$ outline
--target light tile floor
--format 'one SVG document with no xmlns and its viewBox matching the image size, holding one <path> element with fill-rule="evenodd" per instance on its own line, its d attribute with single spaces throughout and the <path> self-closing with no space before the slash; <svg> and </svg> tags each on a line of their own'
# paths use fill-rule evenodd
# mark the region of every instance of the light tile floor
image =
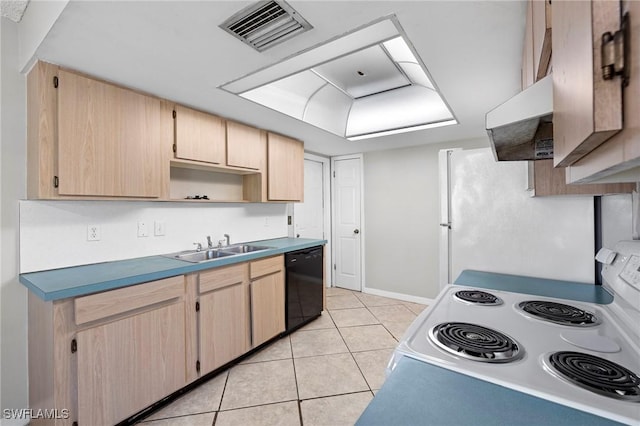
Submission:
<svg viewBox="0 0 640 426">
<path fill-rule="evenodd" d="M 143 421 L 139 426 L 180 425 L 252 426 L 279 425 L 330 426 L 353 425 L 384 381 L 384 370 L 398 340 L 411 322 L 427 306 L 331 287 L 327 292 L 327 309 L 322 316 L 306 326 L 272 344 L 195 389 Z"/>
</svg>

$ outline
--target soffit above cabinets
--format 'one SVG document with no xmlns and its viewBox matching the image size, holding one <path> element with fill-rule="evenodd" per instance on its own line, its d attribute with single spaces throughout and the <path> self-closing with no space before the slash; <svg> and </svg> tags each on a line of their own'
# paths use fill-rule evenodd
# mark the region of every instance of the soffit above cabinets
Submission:
<svg viewBox="0 0 640 426">
<path fill-rule="evenodd" d="M 430 77 L 423 63 L 415 54 L 396 17 L 382 19 L 346 35 L 295 55 L 276 64 L 221 86 L 222 89 L 350 140 L 355 140 L 434 127 L 457 124 L 457 120 Z"/>
</svg>

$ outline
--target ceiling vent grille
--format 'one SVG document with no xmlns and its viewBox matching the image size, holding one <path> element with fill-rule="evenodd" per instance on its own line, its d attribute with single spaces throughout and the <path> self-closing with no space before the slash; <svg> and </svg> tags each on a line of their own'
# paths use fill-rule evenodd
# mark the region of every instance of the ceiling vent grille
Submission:
<svg viewBox="0 0 640 426">
<path fill-rule="evenodd" d="M 245 43 L 259 51 L 263 51 L 296 35 L 305 32 L 313 27 L 293 9 L 283 1 L 261 1 L 235 14 L 224 22 L 220 27 Z"/>
</svg>

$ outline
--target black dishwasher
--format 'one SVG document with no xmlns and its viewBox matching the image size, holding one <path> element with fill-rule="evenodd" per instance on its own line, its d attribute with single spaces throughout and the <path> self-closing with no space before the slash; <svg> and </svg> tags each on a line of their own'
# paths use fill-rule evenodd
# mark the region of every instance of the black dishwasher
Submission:
<svg viewBox="0 0 640 426">
<path fill-rule="evenodd" d="M 324 272 L 323 247 L 319 246 L 301 250 L 285 253 L 286 279 L 286 334 L 319 317 L 323 308 L 323 276 Z"/>
</svg>

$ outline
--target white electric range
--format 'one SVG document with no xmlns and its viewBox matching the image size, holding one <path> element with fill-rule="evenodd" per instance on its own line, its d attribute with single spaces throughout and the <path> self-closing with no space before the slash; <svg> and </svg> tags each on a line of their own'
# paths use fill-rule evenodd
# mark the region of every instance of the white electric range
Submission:
<svg viewBox="0 0 640 426">
<path fill-rule="evenodd" d="M 407 330 L 388 365 L 389 374 L 403 355 L 603 417 L 632 425 L 640 425 L 640 241 L 618 243 L 614 253 L 604 257 L 613 262 L 603 268 L 603 285 L 615 296 L 611 304 L 597 304 L 495 290 L 480 289 L 457 285 L 448 285 L 441 291 L 434 305 L 424 311 Z"/>
</svg>

